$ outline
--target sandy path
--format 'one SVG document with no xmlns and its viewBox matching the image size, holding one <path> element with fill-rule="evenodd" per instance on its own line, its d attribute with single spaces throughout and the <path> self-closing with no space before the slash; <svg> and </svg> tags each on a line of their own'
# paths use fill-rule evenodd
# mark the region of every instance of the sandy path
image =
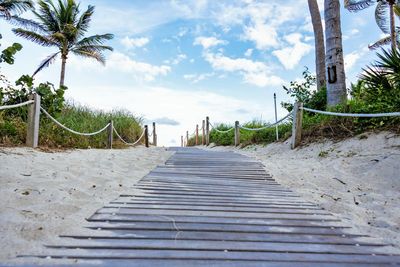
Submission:
<svg viewBox="0 0 400 267">
<path fill-rule="evenodd" d="M 117 198 L 119 194 L 132 193 L 132 186 L 157 165 L 164 163 L 172 154 L 163 148 L 149 148 L 138 147 L 133 149 L 115 150 L 75 150 L 57 153 L 46 153 L 31 149 L 23 148 L 12 148 L 0 149 L 0 199 L 1 203 L 0 212 L 0 263 L 10 262 L 17 254 L 26 254 L 37 253 L 43 250 L 43 244 L 57 241 L 58 234 L 83 233 L 82 227 L 85 223 L 85 219 L 108 202 Z"/>
<path fill-rule="evenodd" d="M 378 134 L 366 134 L 337 143 L 329 141 L 322 143 L 315 143 L 292 151 L 288 142 L 272 144 L 267 146 L 251 146 L 243 149 L 229 148 L 213 148 L 216 149 L 233 150 L 256 158 L 262 161 L 268 171 L 280 183 L 297 192 L 306 199 L 319 205 L 338 216 L 347 224 L 354 227 L 356 232 L 370 235 L 386 243 L 395 245 L 397 254 L 400 252 L 400 137 L 390 133 L 385 132 Z"/>
</svg>

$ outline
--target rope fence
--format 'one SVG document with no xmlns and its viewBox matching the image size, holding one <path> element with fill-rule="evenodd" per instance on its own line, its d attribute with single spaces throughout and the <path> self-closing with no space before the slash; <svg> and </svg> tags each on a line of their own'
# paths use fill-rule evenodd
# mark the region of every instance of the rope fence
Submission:
<svg viewBox="0 0 400 267">
<path fill-rule="evenodd" d="M 140 142 L 143 138 L 145 134 L 145 130 L 143 129 L 142 133 L 138 139 L 138 140 L 132 143 L 130 143 L 124 140 L 114 127 L 113 126 L 113 130 L 116 135 L 120 140 L 121 141 L 125 144 L 129 146 L 134 146 L 140 143 Z"/>
<path fill-rule="evenodd" d="M 400 117 L 400 112 L 380 113 L 367 114 L 359 113 L 342 113 L 336 112 L 324 111 L 308 108 L 303 106 L 303 103 L 297 101 L 294 106 L 293 113 L 292 136 L 291 145 L 292 149 L 293 149 L 300 145 L 302 136 L 302 129 L 303 111 L 330 116 L 348 117 L 361 118 L 368 118 L 389 117 L 393 117 L 397 116 Z"/>
<path fill-rule="evenodd" d="M 89 133 L 82 133 L 69 128 L 66 126 L 62 124 L 49 114 L 44 108 L 40 107 L 41 111 L 51 120 L 57 125 L 63 129 L 71 133 L 82 136 L 93 136 L 99 134 L 103 132 L 109 128 L 110 124 L 111 123 L 109 123 L 101 129 L 95 132 Z"/>
<path fill-rule="evenodd" d="M 393 117 L 400 117 L 400 112 L 378 113 L 369 114 L 359 113 L 345 113 L 324 111 L 308 108 L 303 106 L 303 103 L 297 101 L 294 105 L 293 111 L 289 113 L 284 117 L 278 120 L 277 121 L 276 101 L 276 97 L 274 94 L 275 110 L 275 122 L 271 123 L 259 128 L 251 128 L 239 124 L 239 120 L 235 122 L 235 126 L 225 130 L 220 130 L 217 126 L 210 122 L 209 117 L 206 117 L 202 124 L 201 130 L 203 131 L 201 144 L 208 146 L 210 143 L 210 129 L 220 134 L 227 134 L 234 131 L 234 142 L 237 147 L 240 143 L 240 130 L 256 132 L 266 130 L 275 127 L 276 129 L 276 140 L 279 140 L 279 125 L 286 121 L 290 121 L 292 124 L 292 128 L 291 145 L 292 149 L 296 148 L 301 142 L 301 136 L 303 115 L 303 111 L 319 114 L 331 116 L 363 118 Z M 182 135 L 181 138 L 181 146 L 189 146 L 189 136 L 187 130 L 186 137 L 186 141 Z M 196 139 L 195 146 L 199 145 L 198 138 L 198 125 L 196 125 L 196 132 L 195 130 Z"/>
<path fill-rule="evenodd" d="M 17 108 L 32 104 L 34 103 L 34 100 L 30 100 L 22 103 L 12 105 L 0 106 L 0 110 L 5 110 L 10 109 Z"/>
<path fill-rule="evenodd" d="M 333 116 L 348 117 L 359 117 L 370 118 L 383 117 L 387 117 L 400 116 L 400 112 L 384 113 L 367 114 L 355 113 L 339 113 L 335 112 L 323 111 L 313 109 L 304 107 L 302 107 L 303 110 L 314 113 L 320 114 Z"/>
<path fill-rule="evenodd" d="M 144 139 L 145 146 L 149 148 L 149 137 L 153 137 L 152 145 L 157 146 L 156 124 L 153 121 L 153 132 L 149 135 L 148 129 L 148 125 L 145 125 L 141 135 L 138 140 L 132 143 L 125 141 L 117 131 L 113 124 L 112 120 L 106 125 L 102 128 L 97 131 L 89 133 L 79 132 L 68 127 L 63 124 L 56 119 L 47 112 L 41 105 L 41 98 L 39 94 L 34 94 L 30 96 L 28 101 L 21 103 L 12 105 L 0 106 L 0 111 L 10 109 L 26 106 L 28 107 L 27 132 L 26 145 L 34 148 L 38 146 L 40 113 L 42 112 L 44 114 L 54 123 L 61 128 L 73 134 L 81 136 L 94 136 L 106 131 L 108 132 L 107 147 L 111 149 L 113 144 L 113 135 L 115 134 L 121 142 L 123 142 L 125 145 L 134 146 L 140 143 Z"/>
</svg>

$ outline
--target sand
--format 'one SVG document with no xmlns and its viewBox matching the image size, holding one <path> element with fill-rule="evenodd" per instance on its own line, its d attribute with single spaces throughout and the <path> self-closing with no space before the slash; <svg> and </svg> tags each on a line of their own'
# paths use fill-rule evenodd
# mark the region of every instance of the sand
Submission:
<svg viewBox="0 0 400 267">
<path fill-rule="evenodd" d="M 365 134 L 339 142 L 328 141 L 310 144 L 294 150 L 290 149 L 289 141 L 276 143 L 265 146 L 251 146 L 241 149 L 230 147 L 226 148 L 216 147 L 212 149 L 225 150 L 232 150 L 253 157 L 262 161 L 268 171 L 276 181 L 300 194 L 305 199 L 318 204 L 343 220 L 345 224 L 354 227 L 353 232 L 370 235 L 377 240 L 394 246 L 393 252 L 400 253 L 400 136 L 387 132 Z"/>
<path fill-rule="evenodd" d="M 56 243 L 58 234 L 91 233 L 83 228 L 86 223 L 85 219 L 92 215 L 95 211 L 107 203 L 115 199 L 121 194 L 133 193 L 132 186 L 157 165 L 164 163 L 172 154 L 163 148 L 151 148 L 137 147 L 132 149 L 114 150 L 74 150 L 62 152 L 47 153 L 27 148 L 0 148 L 0 199 L 1 203 L 0 212 L 0 263 L 8 263 L 21 262 L 15 260 L 16 255 L 40 253 L 44 249 L 43 244 Z M 32 262 L 31 258 L 28 262 Z"/>
</svg>

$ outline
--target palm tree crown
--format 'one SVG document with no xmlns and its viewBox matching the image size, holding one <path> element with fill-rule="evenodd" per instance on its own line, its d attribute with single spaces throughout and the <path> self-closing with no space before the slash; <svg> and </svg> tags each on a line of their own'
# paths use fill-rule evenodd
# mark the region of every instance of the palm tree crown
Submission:
<svg viewBox="0 0 400 267">
<path fill-rule="evenodd" d="M 344 0 L 345 8 L 352 12 L 357 12 L 364 9 L 376 4 L 375 15 L 375 19 L 377 24 L 381 31 L 391 36 L 384 37 L 380 40 L 369 46 L 370 49 L 375 49 L 383 45 L 387 44 L 392 43 L 392 47 L 395 48 L 398 41 L 396 35 L 400 33 L 399 29 L 395 27 L 394 14 L 400 15 L 400 0 Z"/>
<path fill-rule="evenodd" d="M 69 53 L 79 56 L 94 59 L 105 65 L 105 60 L 104 51 L 113 51 L 112 47 L 104 45 L 104 42 L 113 38 L 112 34 L 95 35 L 87 37 L 84 37 L 89 28 L 90 23 L 94 12 L 94 6 L 88 6 L 87 10 L 80 14 L 79 5 L 73 0 L 58 0 L 58 5 L 56 5 L 50 0 L 40 0 L 38 3 L 38 11 L 33 11 L 37 21 L 32 21 L 30 27 L 35 29 L 25 29 L 21 28 L 13 29 L 14 33 L 19 36 L 46 47 L 57 47 L 58 51 L 50 55 L 44 60 L 41 63 L 33 75 L 35 75 L 44 68 L 49 66 L 55 60 L 57 56 L 61 55 L 62 62 L 60 86 L 64 86 L 65 66 Z"/>
</svg>

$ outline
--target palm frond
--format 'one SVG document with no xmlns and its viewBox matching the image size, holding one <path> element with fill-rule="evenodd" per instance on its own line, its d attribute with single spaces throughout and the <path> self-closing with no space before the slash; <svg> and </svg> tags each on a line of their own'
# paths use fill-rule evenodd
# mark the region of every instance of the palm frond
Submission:
<svg viewBox="0 0 400 267">
<path fill-rule="evenodd" d="M 39 2 L 38 0 L 39 9 L 36 13 L 36 11 L 33 12 L 34 14 L 41 23 L 48 30 L 46 31 L 53 32 L 60 31 L 61 27 L 60 22 L 58 18 L 57 11 L 54 7 L 52 1 L 44 0 L 40 0 Z"/>
<path fill-rule="evenodd" d="M 47 67 L 54 62 L 58 54 L 59 56 L 60 52 L 56 52 L 58 53 L 55 53 L 49 56 L 44 60 L 42 61 L 37 69 L 33 74 L 32 77 L 33 77 L 39 72 L 43 69 Z"/>
<path fill-rule="evenodd" d="M 385 75 L 389 75 L 397 73 L 399 74 L 400 72 L 400 55 L 398 51 L 396 50 L 388 49 L 390 50 L 383 50 L 380 54 L 378 53 L 377 55 L 380 60 L 373 65 L 380 69 Z"/>
<path fill-rule="evenodd" d="M 10 17 L 13 15 L 18 15 L 26 11 L 30 10 L 34 8 L 34 5 L 32 0 L 4 0 L 0 2 L 0 12 L 4 14 L 6 17 Z"/>
<path fill-rule="evenodd" d="M 368 45 L 368 48 L 371 50 L 375 50 L 385 45 L 391 44 L 391 36 L 387 36 L 370 45 Z"/>
<path fill-rule="evenodd" d="M 74 47 L 71 51 L 77 50 L 92 51 L 101 53 L 105 51 L 113 51 L 113 48 L 109 46 L 101 45 L 92 45 L 88 46 L 78 46 Z"/>
<path fill-rule="evenodd" d="M 397 4 L 393 5 L 394 12 L 397 17 L 400 17 L 400 4 L 399 3 L 395 3 Z"/>
<path fill-rule="evenodd" d="M 381 39 L 374 43 L 369 45 L 368 48 L 371 50 L 376 50 L 378 48 L 382 47 L 382 46 L 391 44 L 392 41 L 391 36 L 386 36 L 382 38 Z M 397 43 L 400 44 L 400 27 L 396 27 L 396 29 Z"/>
<path fill-rule="evenodd" d="M 78 24 L 77 22 L 76 28 L 78 29 L 80 37 L 89 29 L 89 25 L 91 21 L 92 16 L 94 12 L 95 7 L 89 5 L 87 10 L 83 13 L 79 19 Z"/>
<path fill-rule="evenodd" d="M 399 50 L 387 49 L 389 50 L 382 50 L 382 52 L 377 54 L 379 60 L 375 61 L 372 65 L 363 70 L 364 72 L 361 77 L 367 85 L 376 88 L 383 85 L 383 88 L 391 88 L 396 87 L 397 89 L 400 84 L 400 54 Z"/>
<path fill-rule="evenodd" d="M 78 42 L 76 44 L 77 47 L 82 46 L 100 45 L 104 44 L 105 41 L 110 40 L 114 38 L 114 35 L 112 34 L 104 34 L 102 35 L 95 35 L 88 37 L 84 38 Z"/>
<path fill-rule="evenodd" d="M 80 49 L 75 49 L 71 51 L 75 55 L 84 57 L 94 59 L 104 65 L 105 65 L 106 61 L 105 57 L 102 53 L 95 51 L 91 50 L 87 50 L 82 48 Z"/>
<path fill-rule="evenodd" d="M 47 36 L 41 35 L 38 33 L 20 28 L 19 28 L 11 30 L 18 36 L 39 44 L 46 47 L 55 46 L 57 45 L 57 43 Z"/>
<path fill-rule="evenodd" d="M 378 26 L 384 33 L 389 34 L 390 32 L 390 23 L 388 14 L 389 8 L 389 4 L 385 1 L 379 1 L 375 10 L 375 19 Z"/>
<path fill-rule="evenodd" d="M 28 30 L 43 33 L 47 32 L 46 31 L 42 26 L 42 25 L 32 20 L 26 19 L 15 15 L 8 18 L 8 20 L 4 15 L 0 15 L 0 19 L 1 18 L 7 19 L 7 21 L 11 24 L 18 27 L 21 27 Z"/>
<path fill-rule="evenodd" d="M 367 8 L 369 7 L 378 1 L 379 0 L 345 0 L 345 5 L 344 5 L 346 9 L 352 12 L 356 12 Z"/>
</svg>

